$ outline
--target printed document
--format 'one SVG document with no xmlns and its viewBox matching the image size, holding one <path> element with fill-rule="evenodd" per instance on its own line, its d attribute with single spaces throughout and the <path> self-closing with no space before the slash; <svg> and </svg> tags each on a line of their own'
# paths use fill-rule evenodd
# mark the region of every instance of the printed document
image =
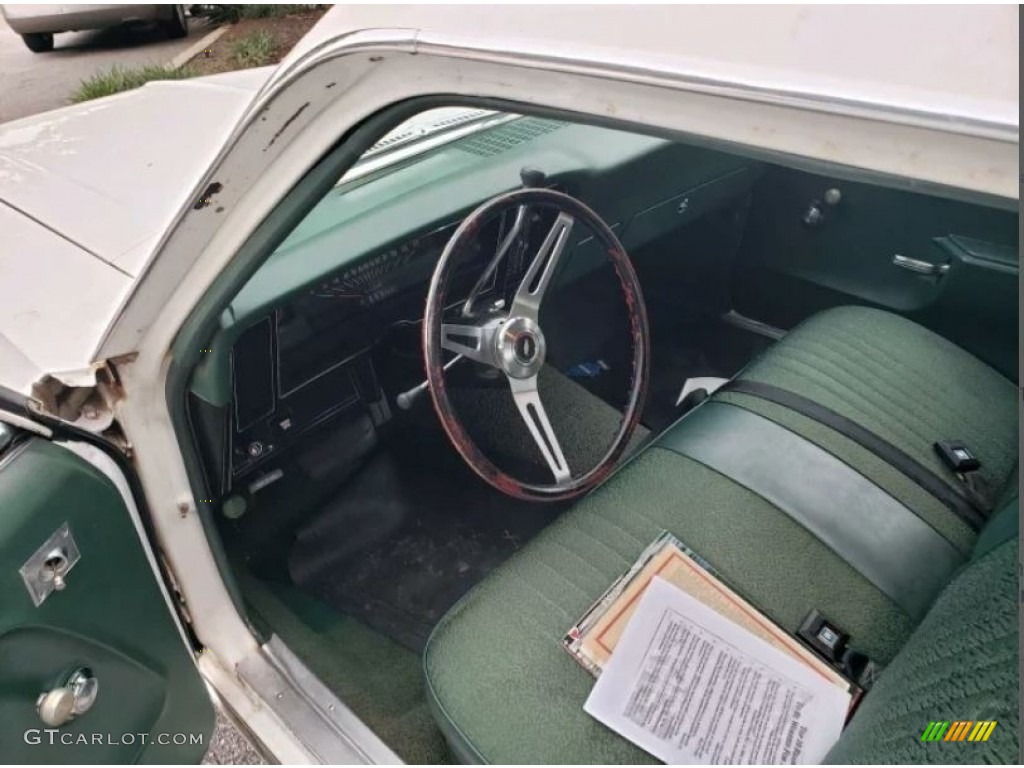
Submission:
<svg viewBox="0 0 1024 768">
<path fill-rule="evenodd" d="M 659 759 L 672 764 L 802 764 L 819 763 L 840 735 L 850 703 L 850 695 L 813 669 L 776 648 L 661 578 L 655 578 L 648 586 L 585 705 L 586 712 Z"/>
</svg>

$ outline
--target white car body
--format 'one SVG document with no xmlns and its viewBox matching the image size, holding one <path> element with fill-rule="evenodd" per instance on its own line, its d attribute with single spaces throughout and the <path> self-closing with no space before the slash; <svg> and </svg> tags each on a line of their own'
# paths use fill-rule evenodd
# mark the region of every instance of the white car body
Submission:
<svg viewBox="0 0 1024 768">
<path fill-rule="evenodd" d="M 231 601 L 197 513 L 168 408 L 165 382 L 174 340 L 196 306 L 286 192 L 347 131 L 391 104 L 435 94 L 492 99 L 663 129 L 796 162 L 855 169 L 919 188 L 1015 205 L 1018 195 L 1018 13 L 1011 7 L 662 7 L 643 10 L 627 7 L 338 7 L 328 14 L 274 72 L 218 81 L 150 85 L 139 91 L 0 126 L 0 379 L 23 392 L 47 373 L 72 386 L 93 386 L 97 369 L 110 365 L 120 381 L 113 412 L 128 437 L 159 541 L 189 608 L 195 634 L 208 648 L 198 661 L 206 677 L 266 746 L 282 761 L 394 761 L 394 755 L 279 644 L 260 647 Z M 159 125 L 163 141 L 153 143 L 147 125 Z"/>
<path fill-rule="evenodd" d="M 227 135 L 270 74 L 266 68 L 208 78 L 201 82 L 159 81 L 133 92 L 8 123 L 0 128 L 0 226 L 7 234 L 0 258 L 0 270 L 4 275 L 0 298 L 7 306 L 0 324 L 0 365 L 9 386 L 22 390 L 43 373 L 87 379 L 97 346 L 159 241 L 190 193 L 191 186 L 215 158 L 219 145 L 209 137 Z M 175 141 L 163 142 L 159 151 L 141 137 L 156 121 Z M 124 131 L 128 141 L 109 140 Z M 203 115 L 203 126 L 197 126 L 196 115 Z"/>
</svg>

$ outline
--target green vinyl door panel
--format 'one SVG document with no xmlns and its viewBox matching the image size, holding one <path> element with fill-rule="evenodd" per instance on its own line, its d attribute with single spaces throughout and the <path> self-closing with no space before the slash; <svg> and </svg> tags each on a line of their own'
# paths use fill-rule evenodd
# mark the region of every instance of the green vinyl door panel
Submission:
<svg viewBox="0 0 1024 768">
<path fill-rule="evenodd" d="M 214 722 L 212 703 L 141 543 L 139 535 L 120 492 L 102 471 L 61 445 L 21 433 L 0 453 L 0 752 L 7 763 L 198 763 L 204 757 Z M 36 707 L 41 694 L 62 688 L 79 669 L 98 684 L 93 705 L 57 729 L 43 721 Z M 31 576 L 39 570 L 28 563 L 36 552 L 52 553 L 52 536 L 66 526 L 75 545 L 57 540 L 72 562 L 76 546 L 80 555 L 64 575 L 64 588 L 50 592 L 37 606 L 21 570 Z"/>
<path fill-rule="evenodd" d="M 732 286 L 733 307 L 744 315 L 787 329 L 820 310 L 847 304 L 871 305 L 900 313 L 959 344 L 1015 381 L 1017 377 L 1018 319 L 1018 212 L 870 184 L 841 180 L 773 166 L 758 183 Z"/>
</svg>

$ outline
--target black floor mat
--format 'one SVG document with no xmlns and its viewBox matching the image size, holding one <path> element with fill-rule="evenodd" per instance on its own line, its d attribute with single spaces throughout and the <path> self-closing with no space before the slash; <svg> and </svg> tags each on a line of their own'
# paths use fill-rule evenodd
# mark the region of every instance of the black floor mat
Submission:
<svg viewBox="0 0 1024 768">
<path fill-rule="evenodd" d="M 642 418 L 644 424 L 654 432 L 660 432 L 677 419 L 682 413 L 677 403 L 683 385 L 688 379 L 698 377 L 729 377 L 729 373 L 711 362 L 700 347 L 659 339 L 652 342 L 650 381 L 647 400 Z"/>
<path fill-rule="evenodd" d="M 641 420 L 646 427 L 656 434 L 668 427 L 684 413 L 676 402 L 687 379 L 699 377 L 731 378 L 749 361 L 770 344 L 770 340 L 727 324 L 718 318 L 702 316 L 686 317 L 658 317 L 651 315 L 651 356 L 650 377 L 647 398 Z M 599 396 L 604 395 L 585 381 L 579 382 Z"/>
<path fill-rule="evenodd" d="M 433 626 L 462 595 L 565 510 L 565 504 L 539 504 L 517 501 L 492 489 L 472 473 L 438 430 L 410 429 L 384 448 L 341 494 L 300 530 L 287 564 L 296 584 L 315 593 L 338 610 L 356 618 L 412 650 L 421 651 Z"/>
</svg>

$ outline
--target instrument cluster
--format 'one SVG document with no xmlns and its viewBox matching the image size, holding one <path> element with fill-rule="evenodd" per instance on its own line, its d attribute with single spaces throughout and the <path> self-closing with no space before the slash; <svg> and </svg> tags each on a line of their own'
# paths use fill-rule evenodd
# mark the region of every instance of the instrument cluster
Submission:
<svg viewBox="0 0 1024 768">
<path fill-rule="evenodd" d="M 334 299 L 357 302 L 364 306 L 372 306 L 429 277 L 448 240 L 459 223 L 455 222 L 371 256 L 329 278 L 318 286 L 310 290 L 309 295 L 317 299 Z"/>
</svg>

